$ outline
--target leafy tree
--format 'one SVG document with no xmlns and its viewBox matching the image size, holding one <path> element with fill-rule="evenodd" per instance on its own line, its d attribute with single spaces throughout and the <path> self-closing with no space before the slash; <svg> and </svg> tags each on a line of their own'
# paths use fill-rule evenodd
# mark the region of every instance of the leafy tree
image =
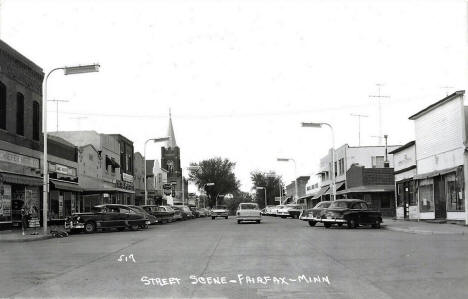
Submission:
<svg viewBox="0 0 468 299">
<path fill-rule="evenodd" d="M 265 172 L 257 171 L 252 171 L 251 174 L 251 179 L 254 187 L 252 188 L 256 190 L 256 198 L 257 202 L 261 208 L 265 207 L 265 190 L 261 189 L 257 189 L 257 187 L 266 187 L 267 205 L 275 205 L 275 197 L 280 197 L 280 188 L 284 195 L 284 190 L 283 185 L 284 187 L 281 176 L 272 176 Z"/>
<path fill-rule="evenodd" d="M 224 201 L 230 213 L 230 215 L 234 215 L 237 209 L 239 204 L 245 202 L 255 202 L 255 201 L 250 194 L 246 192 L 239 191 L 235 193 L 234 193 L 232 197 L 228 198 L 227 197 Z"/>
<path fill-rule="evenodd" d="M 234 173 L 235 163 L 227 159 L 223 159 L 218 157 L 201 161 L 198 163 L 191 163 L 189 177 L 197 186 L 201 190 L 205 190 L 209 197 L 209 206 L 212 207 L 216 204 L 216 199 L 218 196 L 218 204 L 222 204 L 223 200 L 223 195 L 236 193 L 239 189 L 240 184 Z"/>
</svg>

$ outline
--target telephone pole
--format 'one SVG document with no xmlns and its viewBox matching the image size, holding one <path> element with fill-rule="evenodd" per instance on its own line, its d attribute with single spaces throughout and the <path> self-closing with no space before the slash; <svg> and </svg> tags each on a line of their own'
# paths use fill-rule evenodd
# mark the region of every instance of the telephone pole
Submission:
<svg viewBox="0 0 468 299">
<path fill-rule="evenodd" d="M 358 119 L 358 142 L 359 140 L 358 144 L 360 147 L 361 143 L 361 118 L 364 117 L 368 117 L 368 115 L 360 114 L 351 114 L 351 116 L 359 118 Z"/>
<path fill-rule="evenodd" d="M 390 96 L 381 95 L 381 87 L 384 85 L 379 83 L 375 85 L 378 87 L 378 95 L 369 95 L 370 98 L 376 98 L 378 101 L 378 108 L 379 126 L 379 145 L 382 145 L 382 135 L 383 137 L 382 130 L 382 117 L 381 104 L 381 100 L 385 98 L 390 98 Z"/>
<path fill-rule="evenodd" d="M 52 100 L 47 100 L 50 102 L 56 102 L 56 130 L 58 133 L 59 129 L 59 102 L 63 103 L 66 102 L 70 102 L 67 100 L 60 100 L 54 99 Z"/>
</svg>

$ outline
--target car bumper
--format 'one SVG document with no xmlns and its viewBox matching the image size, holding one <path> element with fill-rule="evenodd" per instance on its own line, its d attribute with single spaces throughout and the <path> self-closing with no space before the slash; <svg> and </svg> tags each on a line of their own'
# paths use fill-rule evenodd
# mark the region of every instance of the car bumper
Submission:
<svg viewBox="0 0 468 299">
<path fill-rule="evenodd" d="M 225 217 L 229 215 L 226 213 L 218 213 L 220 214 L 217 213 L 215 214 L 210 215 L 213 217 Z"/>
<path fill-rule="evenodd" d="M 66 230 L 77 229 L 84 229 L 84 223 L 65 223 L 65 228 Z"/>
<path fill-rule="evenodd" d="M 337 218 L 321 218 L 323 219 L 319 219 L 321 220 L 317 222 L 337 223 L 346 223 L 347 221 L 343 219 Z"/>
<path fill-rule="evenodd" d="M 248 220 L 252 221 L 261 220 L 261 216 L 237 216 L 236 218 L 237 220 L 246 221 L 250 221 Z"/>
</svg>

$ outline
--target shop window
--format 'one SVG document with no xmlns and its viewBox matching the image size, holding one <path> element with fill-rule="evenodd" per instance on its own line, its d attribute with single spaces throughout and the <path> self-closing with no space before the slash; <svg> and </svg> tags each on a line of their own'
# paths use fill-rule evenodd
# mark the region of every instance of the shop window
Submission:
<svg viewBox="0 0 468 299">
<path fill-rule="evenodd" d="M 458 185 L 460 185 L 457 180 L 455 174 L 450 175 L 446 176 L 446 188 L 447 206 L 447 210 L 450 211 L 464 211 L 464 198 L 462 188 Z"/>
<path fill-rule="evenodd" d="M 12 221 L 12 190 L 11 185 L 7 185 L 5 184 L 0 186 L 1 197 L 0 198 L 0 223 L 11 223 Z"/>
<path fill-rule="evenodd" d="M 40 110 L 39 103 L 36 101 L 34 101 L 33 104 L 33 140 L 39 140 L 40 136 Z"/>
<path fill-rule="evenodd" d="M 409 192 L 408 197 L 409 195 L 409 205 L 412 206 L 416 206 L 417 204 L 416 190 L 415 185 L 416 182 L 412 180 L 411 180 L 408 185 Z"/>
<path fill-rule="evenodd" d="M 7 114 L 6 109 L 7 103 L 7 92 L 6 87 L 1 81 L 0 83 L 0 129 L 6 129 L 6 118 Z"/>
<path fill-rule="evenodd" d="M 381 194 L 381 207 L 382 209 L 386 209 L 391 208 L 391 202 L 390 197 L 386 194 Z"/>
<path fill-rule="evenodd" d="M 23 136 L 24 134 L 24 95 L 20 93 L 17 93 L 17 97 L 16 104 L 17 102 L 16 111 L 16 133 Z"/>
<path fill-rule="evenodd" d="M 428 184 L 430 185 L 423 185 L 419 187 L 419 198 L 420 212 L 430 212 L 434 211 L 434 199 L 433 188 L 433 184 Z"/>
<path fill-rule="evenodd" d="M 397 186 L 397 206 L 399 207 L 403 207 L 404 205 L 403 201 L 404 193 L 404 188 L 403 183 L 398 183 Z"/>
</svg>

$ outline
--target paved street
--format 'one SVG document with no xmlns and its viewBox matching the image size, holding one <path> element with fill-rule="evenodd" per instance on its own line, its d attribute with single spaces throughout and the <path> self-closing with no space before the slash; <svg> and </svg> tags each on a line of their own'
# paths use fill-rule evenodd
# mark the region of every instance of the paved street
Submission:
<svg viewBox="0 0 468 299">
<path fill-rule="evenodd" d="M 81 234 L 62 239 L 55 239 L 24 243 L 5 243 L 0 245 L 0 297 L 170 297 L 283 298 L 464 298 L 468 290 L 468 258 L 466 254 L 468 235 L 423 235 L 363 228 L 352 230 L 341 228 L 326 229 L 319 225 L 313 228 L 298 220 L 265 217 L 262 224 L 237 224 L 233 216 L 229 220 L 205 218 L 165 225 L 152 226 L 149 230 L 134 232 L 106 232 L 89 235 Z M 121 263 L 118 257 L 132 255 L 135 260 L 122 258 Z M 191 276 L 204 277 L 196 284 Z"/>
</svg>

